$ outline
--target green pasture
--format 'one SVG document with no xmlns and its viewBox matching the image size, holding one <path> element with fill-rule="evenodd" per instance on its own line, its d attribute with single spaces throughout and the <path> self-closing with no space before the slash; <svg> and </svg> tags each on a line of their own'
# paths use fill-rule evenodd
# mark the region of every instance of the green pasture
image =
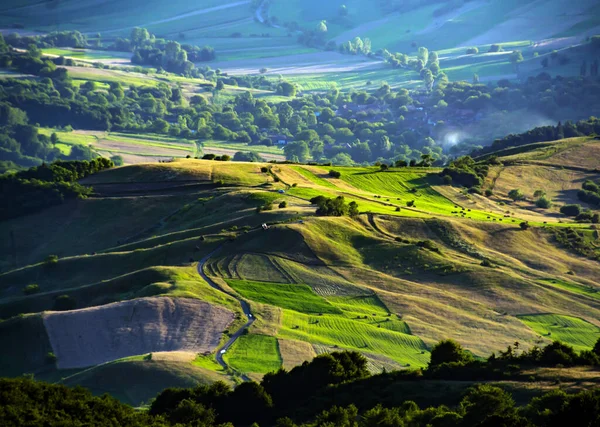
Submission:
<svg viewBox="0 0 600 427">
<path fill-rule="evenodd" d="M 543 279 L 541 283 L 570 292 L 600 300 L 600 288 L 593 287 L 589 286 L 585 286 L 580 284 L 566 281 L 558 279 Z"/>
<path fill-rule="evenodd" d="M 277 339 L 271 336 L 252 334 L 240 336 L 223 356 L 225 362 L 235 370 L 246 373 L 266 373 L 278 371 L 282 364 L 282 359 L 279 350 Z"/>
<path fill-rule="evenodd" d="M 228 279 L 227 283 L 240 294 L 245 298 L 254 301 L 281 307 L 287 309 L 309 314 L 320 313 L 340 314 L 341 310 L 332 305 L 328 301 L 314 293 L 310 286 L 295 284 L 289 284 L 271 283 L 247 281 Z"/>
<path fill-rule="evenodd" d="M 557 340 L 572 346 L 578 351 L 591 349 L 600 337 L 600 328 L 580 318 L 555 314 L 537 314 L 533 315 L 521 315 L 517 317 L 529 327 L 541 336 L 551 340 Z"/>
</svg>

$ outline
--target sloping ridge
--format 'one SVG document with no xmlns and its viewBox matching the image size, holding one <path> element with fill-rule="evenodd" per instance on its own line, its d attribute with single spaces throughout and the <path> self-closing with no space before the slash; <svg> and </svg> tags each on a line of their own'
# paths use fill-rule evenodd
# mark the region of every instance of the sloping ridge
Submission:
<svg viewBox="0 0 600 427">
<path fill-rule="evenodd" d="M 223 332 L 234 319 L 234 313 L 226 309 L 193 299 L 164 298 L 145 298 L 98 307 L 66 312 L 49 312 L 44 315 L 44 323 L 54 352 L 57 357 L 57 368 L 62 369 L 81 368 L 100 364 L 126 357 L 154 352 L 177 351 L 202 352 L 213 351 L 219 343 Z"/>
</svg>

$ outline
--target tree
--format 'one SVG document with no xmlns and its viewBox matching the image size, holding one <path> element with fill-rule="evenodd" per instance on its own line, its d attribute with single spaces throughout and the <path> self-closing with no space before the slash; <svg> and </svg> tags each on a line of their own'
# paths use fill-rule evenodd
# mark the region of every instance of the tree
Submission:
<svg viewBox="0 0 600 427">
<path fill-rule="evenodd" d="M 446 363 L 467 363 L 473 361 L 473 356 L 464 350 L 460 344 L 452 340 L 442 340 L 433 347 L 429 364 L 430 367 L 437 366 Z"/>
<path fill-rule="evenodd" d="M 538 208 L 547 209 L 548 209 L 552 206 L 552 202 L 549 198 L 544 195 L 537 199 L 535 203 Z"/>
<path fill-rule="evenodd" d="M 477 54 L 479 53 L 479 49 L 476 47 L 471 47 L 466 49 L 466 54 Z"/>
<path fill-rule="evenodd" d="M 460 404 L 461 412 L 465 413 L 463 424 L 471 426 L 479 425 L 483 425 L 486 419 L 498 417 L 510 417 L 516 415 L 515 403 L 511 395 L 507 392 L 498 387 L 496 387 L 486 384 L 478 384 L 469 390 L 463 399 Z M 490 423 L 485 425 L 523 425 L 525 424 L 501 423 Z"/>
<path fill-rule="evenodd" d="M 519 189 L 512 189 L 514 190 L 510 190 L 508 194 L 508 197 L 515 201 L 523 200 L 525 197 L 523 192 Z"/>
<path fill-rule="evenodd" d="M 600 357 L 600 337 L 595 344 L 595 345 L 592 351 L 598 356 Z"/>
<path fill-rule="evenodd" d="M 515 50 L 510 55 L 509 59 L 515 68 L 516 71 L 520 70 L 519 69 L 519 63 L 523 62 L 524 59 L 521 51 Z"/>
<path fill-rule="evenodd" d="M 291 97 L 295 96 L 297 92 L 297 88 L 294 84 L 287 82 L 283 81 L 285 82 L 280 83 L 277 88 L 277 93 L 282 95 L 284 96 Z"/>
<path fill-rule="evenodd" d="M 349 203 L 348 208 L 348 215 L 353 218 L 358 216 L 359 215 L 358 204 L 354 201 L 353 201 Z"/>
<path fill-rule="evenodd" d="M 23 293 L 26 295 L 31 295 L 39 292 L 40 290 L 40 289 L 39 285 L 35 284 L 30 284 L 23 288 Z"/>
<path fill-rule="evenodd" d="M 423 64 L 427 64 L 429 60 L 429 52 L 427 48 L 425 47 L 419 47 L 418 50 L 417 58 L 423 62 Z"/>
<path fill-rule="evenodd" d="M 298 141 L 289 143 L 284 147 L 284 152 L 287 160 L 292 160 L 295 156 L 298 160 L 298 162 L 304 163 L 309 159 L 310 155 L 310 151 L 307 143 L 303 141 Z"/>
<path fill-rule="evenodd" d="M 422 77 L 425 87 L 427 91 L 431 91 L 435 80 L 433 76 L 433 73 L 429 70 L 425 70 L 423 73 L 423 77 Z"/>
<path fill-rule="evenodd" d="M 54 310 L 59 311 L 65 311 L 74 310 L 76 307 L 76 302 L 74 298 L 68 295 L 61 295 L 56 298 L 54 304 Z"/>
<path fill-rule="evenodd" d="M 561 213 L 567 216 L 575 217 L 582 213 L 582 209 L 581 205 L 577 204 L 569 204 L 561 207 L 560 210 Z"/>
<path fill-rule="evenodd" d="M 533 195 L 533 197 L 537 199 L 546 195 L 546 192 L 543 190 L 536 190 Z"/>
<path fill-rule="evenodd" d="M 338 171 L 334 170 L 330 170 L 329 172 L 329 176 L 333 178 L 338 178 L 338 180 L 341 176 L 341 173 Z"/>
<path fill-rule="evenodd" d="M 286 208 L 287 206 L 287 202 L 285 201 L 281 201 L 283 202 L 279 203 L 278 207 L 281 209 Z"/>
<path fill-rule="evenodd" d="M 317 25 L 316 30 L 319 33 L 325 33 L 328 31 L 327 22 L 324 20 L 323 20 Z"/>
</svg>

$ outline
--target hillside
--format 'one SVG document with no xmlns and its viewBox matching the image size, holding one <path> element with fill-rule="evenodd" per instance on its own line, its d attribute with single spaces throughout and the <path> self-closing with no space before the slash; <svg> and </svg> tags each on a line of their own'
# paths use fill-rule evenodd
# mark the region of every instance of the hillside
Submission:
<svg viewBox="0 0 600 427">
<path fill-rule="evenodd" d="M 152 389 L 227 376 L 233 380 L 257 378 L 282 366 L 288 368 L 331 350 L 355 350 L 366 356 L 372 372 L 426 366 L 432 346 L 441 339 L 454 338 L 476 356 L 485 357 L 518 341 L 523 349 L 546 344 L 557 338 L 579 349 L 590 349 L 600 336 L 599 263 L 556 240 L 557 232 L 576 229 L 598 251 L 596 224 L 578 223 L 558 211 L 583 179 L 598 180 L 597 172 L 570 172 L 569 165 L 597 146 L 597 140 L 558 140 L 551 146 L 498 158 L 504 165 L 489 168 L 491 197 L 470 194 L 442 181 L 436 168 L 334 167 L 342 175 L 330 178 L 331 167 L 190 160 L 113 168 L 88 177 L 82 183 L 94 186 L 96 195 L 0 223 L 2 270 L 0 277 L 0 317 L 0 335 L 12 348 L 4 358 L 3 375 L 35 374 L 39 378 L 65 378 L 65 384 L 86 384 L 96 391 L 107 390 L 134 406 L 151 397 L 128 383 L 144 372 L 154 372 Z M 355 217 L 316 216 L 312 198 L 318 195 L 357 202 L 359 214 Z M 531 189 L 543 188 L 556 205 L 548 210 L 533 207 Z M 528 198 L 514 203 L 505 194 L 518 183 Z M 108 380 L 105 371 L 132 372 Z M 238 338 L 245 320 L 250 319 L 248 334 Z M 24 294 L 24 287 L 36 283 L 40 291 Z M 558 189 L 553 171 L 563 171 Z M 525 220 L 531 225 L 524 231 L 519 225 Z"/>
</svg>

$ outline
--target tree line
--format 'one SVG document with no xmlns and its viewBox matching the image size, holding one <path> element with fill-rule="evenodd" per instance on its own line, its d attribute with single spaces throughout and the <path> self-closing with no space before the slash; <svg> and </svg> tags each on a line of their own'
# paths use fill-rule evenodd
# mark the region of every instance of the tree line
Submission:
<svg viewBox="0 0 600 427">
<path fill-rule="evenodd" d="M 357 352 L 339 352 L 321 355 L 288 371 L 284 369 L 265 375 L 260 383 L 246 382 L 233 389 L 225 383 L 202 384 L 188 389 L 170 388 L 163 391 L 152 402 L 149 411 L 137 411 L 108 396 L 94 397 L 88 390 L 36 382 L 29 378 L 0 379 L 0 423 L 7 426 L 37 426 L 51 421 L 57 425 L 94 425 L 145 426 L 224 426 L 274 425 L 280 427 L 350 427 L 457 426 L 559 426 L 576 419 L 579 425 L 594 426 L 600 421 L 600 391 L 585 391 L 569 394 L 559 389 L 535 395 L 524 405 L 518 406 L 510 392 L 486 382 L 499 379 L 525 381 L 532 368 L 547 366 L 599 365 L 600 340 L 592 350 L 577 353 L 569 346 L 556 341 L 542 349 L 535 347 L 524 352 L 517 343 L 487 360 L 477 360 L 456 342 L 445 339 L 432 348 L 430 363 L 426 369 L 386 372 L 376 375 L 369 374 L 366 358 Z M 463 386 L 437 397 L 429 393 L 420 393 L 420 405 L 391 390 L 402 382 L 416 390 L 433 380 L 452 380 L 455 385 L 465 381 L 476 384 L 468 388 Z"/>
<path fill-rule="evenodd" d="M 67 200 L 87 197 L 92 194 L 93 188 L 81 185 L 76 181 L 95 173 L 115 166 L 111 160 L 103 158 L 97 158 L 90 161 L 60 161 L 50 164 L 46 164 L 13 174 L 0 175 L 0 192 L 3 198 L 3 202 L 0 206 L 0 221 L 37 212 L 43 209 L 60 204 Z"/>
</svg>

